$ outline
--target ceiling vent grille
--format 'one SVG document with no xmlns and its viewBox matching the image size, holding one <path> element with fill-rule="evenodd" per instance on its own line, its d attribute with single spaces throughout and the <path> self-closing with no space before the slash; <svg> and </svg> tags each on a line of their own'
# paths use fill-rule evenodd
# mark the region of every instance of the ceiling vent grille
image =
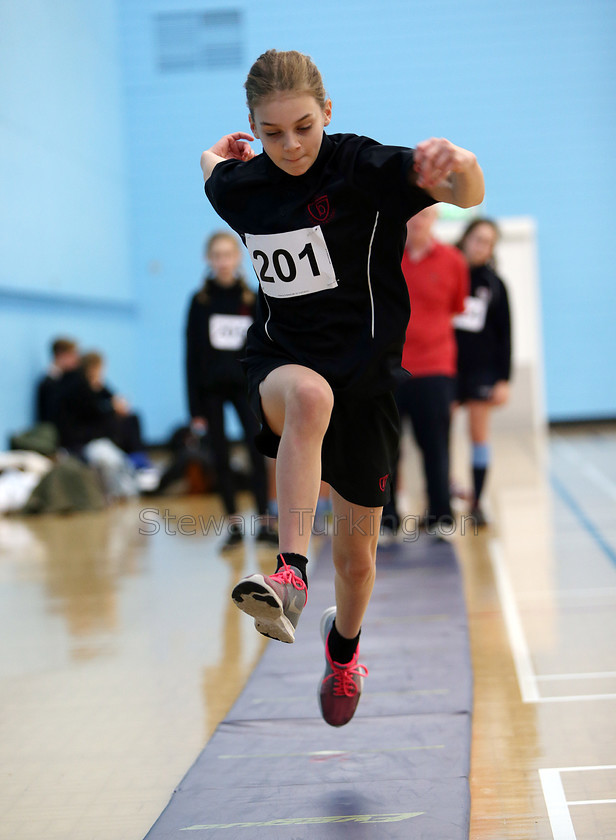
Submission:
<svg viewBox="0 0 616 840">
<path fill-rule="evenodd" d="M 242 63 L 243 52 L 242 33 L 242 13 L 238 10 L 219 10 L 221 11 L 162 13 L 155 16 L 157 43 L 157 64 L 159 71 L 164 73 L 198 71 L 207 71 L 239 67 Z"/>
</svg>

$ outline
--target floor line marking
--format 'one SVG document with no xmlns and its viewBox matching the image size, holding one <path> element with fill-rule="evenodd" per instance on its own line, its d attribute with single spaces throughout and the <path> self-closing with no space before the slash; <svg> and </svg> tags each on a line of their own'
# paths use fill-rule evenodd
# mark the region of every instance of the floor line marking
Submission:
<svg viewBox="0 0 616 840">
<path fill-rule="evenodd" d="M 576 805 L 615 804 L 616 800 L 612 799 L 602 800 L 585 800 L 567 801 L 562 783 L 561 774 L 567 772 L 599 771 L 612 770 L 616 769 L 616 765 L 596 765 L 594 766 L 579 766 L 539 769 L 539 774 L 551 828 L 554 840 L 577 840 L 574 829 L 569 808 Z"/>
<path fill-rule="evenodd" d="M 536 675 L 536 679 L 540 681 L 576 680 L 593 679 L 607 679 L 616 678 L 616 671 L 607 671 L 605 672 L 579 673 L 577 674 L 562 674 L 540 675 Z"/>
<path fill-rule="evenodd" d="M 597 800 L 590 800 L 568 801 L 568 807 L 575 806 L 593 805 L 608 804 L 616 804 L 616 799 L 601 799 Z"/>
<path fill-rule="evenodd" d="M 593 539 L 608 558 L 616 565 L 616 552 L 613 548 L 607 541 L 599 529 L 587 515 L 569 491 L 562 480 L 556 476 L 552 469 L 550 472 L 550 480 L 554 489 L 563 502 L 566 504 L 581 523 L 586 531 Z"/>
<path fill-rule="evenodd" d="M 616 765 L 595 765 L 591 766 L 577 766 L 554 768 L 558 773 L 569 772 L 593 771 L 606 770 L 612 770 L 616 769 Z"/>
<path fill-rule="evenodd" d="M 575 464 L 592 481 L 609 496 L 616 501 L 616 484 L 601 470 L 592 463 L 582 458 L 572 445 L 563 439 L 559 439 L 559 446 L 561 450 L 561 454 L 571 462 Z"/>
<path fill-rule="evenodd" d="M 590 701 L 616 699 L 616 693 L 607 693 L 605 694 L 579 695 L 553 696 L 543 696 L 531 702 L 541 703 L 560 702 L 569 702 Z"/>
<path fill-rule="evenodd" d="M 559 772 L 559 769 L 540 769 L 539 774 L 551 828 L 554 840 L 577 840 Z"/>
<path fill-rule="evenodd" d="M 489 541 L 489 550 L 496 586 L 500 601 L 519 686 L 523 703 L 555 703 L 606 700 L 616 699 L 615 693 L 561 696 L 541 696 L 538 689 L 538 677 L 534 669 L 515 594 L 507 568 L 501 543 L 496 537 Z"/>
<path fill-rule="evenodd" d="M 514 592 L 505 563 L 503 551 L 500 542 L 496 539 L 492 539 L 489 543 L 490 556 L 497 589 L 500 600 L 522 699 L 526 703 L 537 702 L 541 700 L 529 650 Z"/>
<path fill-rule="evenodd" d="M 545 600 L 553 601 L 555 599 L 580 601 L 588 598 L 593 600 L 599 598 L 612 599 L 616 599 L 616 587 L 606 587 L 599 589 L 560 590 L 556 589 L 545 592 L 546 591 L 524 592 L 518 593 L 518 601 L 523 602 L 529 602 Z"/>
</svg>

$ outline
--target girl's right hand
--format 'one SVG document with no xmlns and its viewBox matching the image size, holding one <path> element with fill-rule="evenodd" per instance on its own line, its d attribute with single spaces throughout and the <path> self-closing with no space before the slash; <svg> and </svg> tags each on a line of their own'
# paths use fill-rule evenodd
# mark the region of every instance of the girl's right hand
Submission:
<svg viewBox="0 0 616 840">
<path fill-rule="evenodd" d="M 236 132 L 223 137 L 209 149 L 210 152 L 224 159 L 236 159 L 242 161 L 248 161 L 257 155 L 254 150 L 246 141 L 253 141 L 254 137 L 248 133 L 242 132 Z"/>
</svg>

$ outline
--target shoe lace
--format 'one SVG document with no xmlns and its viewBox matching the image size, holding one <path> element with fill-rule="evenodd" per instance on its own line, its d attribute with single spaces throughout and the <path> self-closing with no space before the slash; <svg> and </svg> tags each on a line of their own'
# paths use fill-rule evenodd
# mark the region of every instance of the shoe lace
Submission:
<svg viewBox="0 0 616 840">
<path fill-rule="evenodd" d="M 284 558 L 281 554 L 280 556 L 283 566 L 274 574 L 270 576 L 270 579 L 285 584 L 291 584 L 297 591 L 305 591 L 307 596 L 307 588 L 305 583 L 302 578 L 295 574 L 291 567 L 285 562 Z"/>
<path fill-rule="evenodd" d="M 352 697 L 356 695 L 359 689 L 357 684 L 354 679 L 354 676 L 367 677 L 369 673 L 366 666 L 357 662 L 357 652 L 351 661 L 346 665 L 342 665 L 330 659 L 333 672 L 325 678 L 324 682 L 332 678 L 334 682 L 333 692 L 334 696 L 341 696 Z"/>
</svg>

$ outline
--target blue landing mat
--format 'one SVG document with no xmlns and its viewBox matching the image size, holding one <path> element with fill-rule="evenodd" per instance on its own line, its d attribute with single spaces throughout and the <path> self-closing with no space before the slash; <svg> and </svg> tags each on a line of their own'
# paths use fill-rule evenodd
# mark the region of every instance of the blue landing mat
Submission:
<svg viewBox="0 0 616 840">
<path fill-rule="evenodd" d="M 328 545 L 315 564 L 311 564 L 309 599 L 300 622 L 294 646 L 271 642 L 241 696 L 179 786 L 145 840 L 180 840 L 199 835 L 210 840 L 332 840 L 339 838 L 369 840 L 468 840 L 470 725 L 472 685 L 467 626 L 462 584 L 453 547 L 424 538 L 416 542 L 379 551 L 375 589 L 362 631 L 360 659 L 371 669 L 355 718 L 344 728 L 331 728 L 321 720 L 316 695 L 324 665 L 323 648 L 319 634 L 320 613 L 333 602 L 333 569 Z"/>
</svg>

